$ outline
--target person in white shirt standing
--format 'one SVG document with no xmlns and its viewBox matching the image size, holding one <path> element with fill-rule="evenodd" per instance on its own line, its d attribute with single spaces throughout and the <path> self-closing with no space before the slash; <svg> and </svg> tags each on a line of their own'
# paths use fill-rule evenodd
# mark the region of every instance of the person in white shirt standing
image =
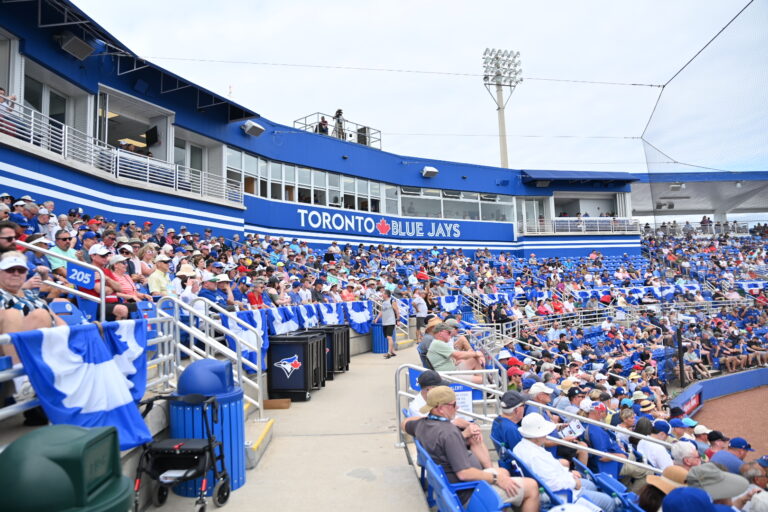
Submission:
<svg viewBox="0 0 768 512">
<path fill-rule="evenodd" d="M 416 322 L 417 342 L 421 342 L 426 322 L 426 317 L 428 313 L 427 305 L 424 299 L 426 292 L 422 290 L 416 290 L 414 293 L 414 297 L 412 301 L 412 306 L 415 312 Z"/>
<path fill-rule="evenodd" d="M 606 512 L 615 512 L 616 504 L 612 497 L 598 491 L 595 485 L 590 480 L 582 479 L 582 475 L 576 471 L 570 471 L 545 448 L 546 437 L 556 429 L 557 425 L 552 422 L 545 420 L 543 416 L 537 413 L 530 413 L 524 417 L 518 430 L 523 438 L 513 449 L 514 456 L 525 464 L 535 475 L 555 492 L 565 490 L 572 490 L 575 499 L 582 496 Z"/>
</svg>

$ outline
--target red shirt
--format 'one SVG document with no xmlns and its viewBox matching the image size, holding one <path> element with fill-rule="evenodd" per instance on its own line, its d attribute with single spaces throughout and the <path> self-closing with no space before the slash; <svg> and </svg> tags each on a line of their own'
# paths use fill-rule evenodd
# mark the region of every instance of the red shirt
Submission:
<svg viewBox="0 0 768 512">
<path fill-rule="evenodd" d="M 264 308 L 263 296 L 259 293 L 249 292 L 247 296 L 249 302 L 252 306 L 256 306 L 259 310 L 260 309 Z"/>
<path fill-rule="evenodd" d="M 95 285 L 93 289 L 89 289 L 78 287 L 78 290 L 94 297 L 99 297 L 100 295 L 95 290 Z M 102 268 L 104 273 L 107 278 L 112 280 L 119 281 L 111 269 L 106 268 Z M 112 303 L 117 302 L 117 298 L 114 296 L 107 295 L 107 302 Z M 97 272 L 95 272 L 94 281 L 94 285 L 100 282 L 100 274 Z"/>
</svg>

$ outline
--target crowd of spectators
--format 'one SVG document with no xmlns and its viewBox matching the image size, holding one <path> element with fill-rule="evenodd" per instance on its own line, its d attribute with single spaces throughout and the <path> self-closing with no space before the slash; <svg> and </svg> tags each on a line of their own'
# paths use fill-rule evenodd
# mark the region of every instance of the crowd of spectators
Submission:
<svg viewBox="0 0 768 512">
<path fill-rule="evenodd" d="M 669 349 L 679 338 L 686 345 L 684 364 L 687 380 L 709 377 L 712 370 L 735 371 L 768 363 L 766 298 L 761 289 L 738 291 L 735 287 L 705 296 L 702 282 L 713 276 L 731 282 L 759 278 L 765 257 L 762 228 L 746 236 L 697 237 L 691 233 L 651 235 L 644 240 L 647 256 L 605 256 L 596 250 L 581 258 L 517 258 L 503 252 L 433 249 L 408 250 L 395 247 L 333 244 L 320 251 L 297 239 L 254 235 L 216 236 L 210 228 L 199 232 L 143 219 L 122 223 L 76 208 L 57 213 L 55 201 L 0 194 L 0 332 L 8 332 L 62 324 L 47 304 L 68 299 L 68 261 L 17 245 L 16 240 L 104 269 L 105 282 L 80 292 L 96 295 L 106 286 L 108 318 L 126 319 L 139 303 L 170 295 L 188 302 L 202 296 L 228 308 L 253 308 L 375 299 L 383 304 L 378 318 L 386 327 L 398 322 L 400 302 L 390 299 L 408 299 L 418 322 L 419 352 L 425 366 L 441 371 L 464 370 L 471 372 L 497 364 L 506 374 L 509 385 L 494 429 L 507 448 L 543 475 L 551 475 L 553 486 L 567 486 L 611 511 L 613 500 L 607 500 L 571 465 L 580 460 L 598 470 L 603 461 L 573 449 L 548 445 L 545 437 L 573 427 L 570 415 L 558 416 L 557 409 L 675 444 L 670 452 L 661 445 L 589 426 L 581 434 L 566 433 L 561 437 L 665 470 L 663 478 L 639 473 L 626 464 L 615 473 L 640 494 L 643 509 L 652 511 L 671 490 L 669 480 L 707 490 L 708 473 L 697 475 L 699 465 L 708 472 L 722 471 L 714 463 L 744 476 L 752 486 L 765 487 L 767 459 L 743 463 L 751 447 L 744 439 L 713 431 L 668 406 L 667 381 L 675 377 L 676 365 L 668 365 Z M 460 308 L 448 314 L 440 300 L 453 294 L 474 297 L 487 307 L 479 321 L 518 324 L 520 336 L 503 347 L 495 363 L 470 343 Z M 507 479 L 510 473 L 495 471 L 487 476 L 523 509 L 539 506 L 528 481 Z M 609 307 L 618 312 L 642 305 L 683 304 L 680 308 L 642 308 L 620 319 L 609 316 L 593 327 L 576 326 L 574 312 Z M 456 403 L 447 392 L 432 400 L 429 391 L 441 385 L 423 386 L 423 413 L 450 420 Z M 718 299 L 736 301 L 716 311 L 695 307 Z M 487 470 L 489 466 L 480 448 L 478 462 L 462 458 L 460 463 Z M 460 440 L 477 443 L 477 435 L 466 425 Z M 451 465 L 455 479 L 462 479 L 462 469 Z M 733 502 L 740 509 L 748 500 L 747 495 Z M 389 358 L 396 355 L 390 330 Z M 527 399 L 541 405 L 520 407 Z M 449 458 L 442 461 L 448 465 L 460 462 Z M 673 293 L 654 293 L 667 287 Z M 407 427 L 418 436 L 419 427 Z"/>
</svg>

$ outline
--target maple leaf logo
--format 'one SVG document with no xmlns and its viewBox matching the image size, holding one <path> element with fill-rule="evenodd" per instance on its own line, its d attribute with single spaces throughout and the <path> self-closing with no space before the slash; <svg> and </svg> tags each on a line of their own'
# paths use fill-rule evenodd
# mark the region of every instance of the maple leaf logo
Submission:
<svg viewBox="0 0 768 512">
<path fill-rule="evenodd" d="M 380 234 L 385 235 L 391 230 L 390 226 L 385 219 L 382 218 L 376 225 L 376 227 Z"/>
</svg>

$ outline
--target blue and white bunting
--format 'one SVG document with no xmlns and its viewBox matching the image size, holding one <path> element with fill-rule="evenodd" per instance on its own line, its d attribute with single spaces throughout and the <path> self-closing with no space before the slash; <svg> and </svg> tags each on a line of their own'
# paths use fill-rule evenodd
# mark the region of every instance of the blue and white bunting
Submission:
<svg viewBox="0 0 768 512">
<path fill-rule="evenodd" d="M 305 329 L 316 327 L 319 323 L 318 313 L 314 305 L 310 304 L 304 304 L 293 307 L 300 327 L 300 328 Z"/>
<path fill-rule="evenodd" d="M 360 334 L 367 334 L 371 329 L 372 318 L 371 303 L 368 301 L 358 301 L 354 302 L 349 302 L 345 303 L 345 306 L 350 327 L 356 332 Z"/>
<path fill-rule="evenodd" d="M 343 312 L 341 309 L 341 304 L 328 303 L 317 304 L 317 308 L 320 318 L 320 322 L 324 325 L 338 325 L 343 323 Z"/>
<path fill-rule="evenodd" d="M 253 330 L 247 329 L 238 322 L 230 322 L 229 318 L 224 315 L 220 316 L 222 325 L 230 330 L 248 345 L 246 346 L 240 346 L 244 355 L 255 364 L 257 364 L 256 357 L 248 355 L 256 351 L 261 351 L 262 370 L 266 370 L 267 366 L 266 362 L 267 354 L 267 350 L 269 346 L 268 336 L 265 329 L 264 314 L 264 310 L 256 310 L 254 311 L 241 311 L 236 313 L 237 317 L 241 320 L 254 328 Z M 227 342 L 229 347 L 234 350 L 236 346 L 230 335 L 226 335 Z"/>
<path fill-rule="evenodd" d="M 147 341 L 147 324 L 145 320 L 133 321 L 106 322 L 102 325 L 104 336 L 104 340 L 111 352 L 115 354 L 114 360 L 123 375 L 127 378 L 132 397 L 135 402 L 141 401 L 145 393 L 147 377 L 147 367 L 145 353 Z"/>
<path fill-rule="evenodd" d="M 298 330 L 299 326 L 292 308 L 288 307 L 281 307 L 277 308 L 269 308 L 265 310 L 270 334 L 277 334 L 279 335 Z"/>
<path fill-rule="evenodd" d="M 461 296 L 455 295 L 451 295 L 449 296 L 443 296 L 437 297 L 439 306 L 442 310 L 447 312 L 452 313 L 458 309 L 461 304 Z"/>
<path fill-rule="evenodd" d="M 103 323 L 106 340 L 101 338 L 97 324 L 58 327 L 11 334 L 12 339 L 32 385 L 50 421 L 55 424 L 68 424 L 86 427 L 113 426 L 117 429 L 121 448 L 125 450 L 151 441 L 152 437 L 135 403 L 134 395 L 142 395 L 146 376 L 146 322 L 142 320 Z"/>
</svg>

